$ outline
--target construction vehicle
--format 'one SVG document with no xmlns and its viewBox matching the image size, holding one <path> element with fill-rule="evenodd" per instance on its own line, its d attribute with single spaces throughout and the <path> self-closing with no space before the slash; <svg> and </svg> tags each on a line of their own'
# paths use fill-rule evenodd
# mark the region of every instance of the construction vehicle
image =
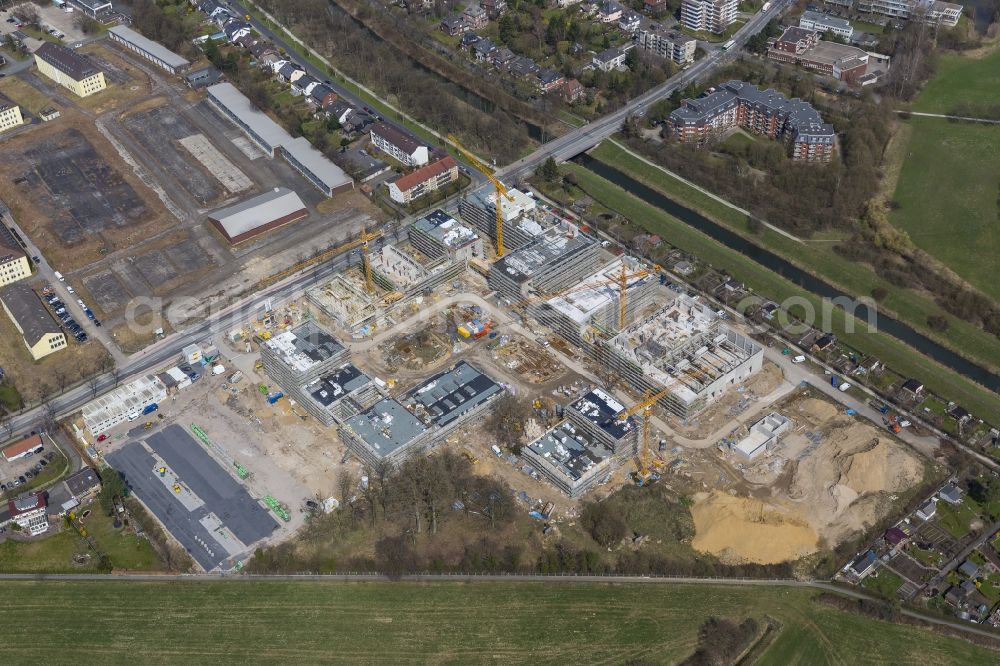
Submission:
<svg viewBox="0 0 1000 666">
<path fill-rule="evenodd" d="M 900 433 L 902 429 L 897 415 L 892 415 L 888 420 L 888 428 L 891 432 L 896 433 Z"/>
<path fill-rule="evenodd" d="M 463 456 L 473 465 L 479 464 L 479 459 L 475 455 L 468 451 L 463 451 Z"/>
<path fill-rule="evenodd" d="M 154 425 L 152 421 L 148 421 L 144 423 L 143 427 L 146 431 L 147 430 L 151 429 Z"/>
<path fill-rule="evenodd" d="M 513 203 L 514 198 L 510 196 L 506 187 L 500 180 L 493 175 L 493 170 L 483 163 L 474 155 L 466 149 L 454 135 L 448 134 L 448 140 L 463 156 L 471 165 L 485 175 L 488 180 L 492 183 L 495 189 L 496 240 L 496 255 L 498 260 L 505 255 L 504 240 L 502 201 L 503 196 Z"/>
<path fill-rule="evenodd" d="M 287 269 L 263 279 L 257 283 L 254 290 L 261 290 L 313 265 L 320 263 L 356 248 L 361 247 L 363 251 L 365 260 L 366 286 L 370 278 L 370 265 L 368 261 L 368 243 L 384 235 L 380 231 L 369 233 L 363 229 L 361 236 L 357 239 L 325 251 L 311 258 L 298 262 Z M 371 286 L 369 290 L 374 290 Z"/>
</svg>

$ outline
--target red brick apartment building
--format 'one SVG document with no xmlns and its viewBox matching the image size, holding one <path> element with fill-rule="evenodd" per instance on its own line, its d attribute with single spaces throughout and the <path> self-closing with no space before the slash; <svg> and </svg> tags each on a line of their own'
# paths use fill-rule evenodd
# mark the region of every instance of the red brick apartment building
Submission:
<svg viewBox="0 0 1000 666">
<path fill-rule="evenodd" d="M 750 132 L 773 139 L 782 140 L 789 144 L 792 160 L 813 162 L 830 162 L 836 151 L 836 136 L 832 125 L 824 123 L 818 112 L 809 104 L 797 98 L 789 99 L 772 89 L 762 91 L 747 82 L 729 81 L 697 99 L 683 101 L 682 106 L 671 113 L 667 122 L 668 133 L 679 142 L 703 144 L 711 138 L 735 127 L 740 127 Z"/>
</svg>

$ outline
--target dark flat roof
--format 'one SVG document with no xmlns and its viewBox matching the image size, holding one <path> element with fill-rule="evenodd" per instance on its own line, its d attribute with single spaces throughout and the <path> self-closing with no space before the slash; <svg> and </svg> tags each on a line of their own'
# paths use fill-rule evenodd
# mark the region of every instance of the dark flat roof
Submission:
<svg viewBox="0 0 1000 666">
<path fill-rule="evenodd" d="M 436 375 L 416 387 L 408 394 L 409 398 L 425 408 L 432 423 L 443 426 L 461 417 L 467 412 L 486 401 L 503 390 L 495 381 L 464 360 L 451 369 Z"/>
<path fill-rule="evenodd" d="M 625 407 L 602 389 L 595 389 L 590 391 L 571 404 L 572 408 L 581 414 L 599 428 L 615 439 L 620 439 L 629 433 L 632 429 L 634 424 L 631 418 L 622 420 L 617 419 L 618 414 L 625 410 Z"/>
</svg>

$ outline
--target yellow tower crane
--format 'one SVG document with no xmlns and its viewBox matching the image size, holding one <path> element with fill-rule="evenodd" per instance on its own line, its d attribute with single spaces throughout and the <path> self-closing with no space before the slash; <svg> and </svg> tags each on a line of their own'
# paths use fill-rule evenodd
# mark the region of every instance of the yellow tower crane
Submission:
<svg viewBox="0 0 1000 666">
<path fill-rule="evenodd" d="M 368 233 L 366 229 L 362 228 L 361 234 L 358 240 L 361 246 L 363 255 L 363 264 L 366 290 L 373 294 L 375 289 L 369 252 L 369 241 L 377 239 L 382 235 L 381 232 Z"/>
<path fill-rule="evenodd" d="M 474 155 L 468 151 L 454 135 L 448 134 L 448 140 L 464 157 L 472 166 L 484 174 L 493 185 L 495 189 L 496 239 L 496 253 L 498 260 L 505 255 L 502 204 L 502 196 L 513 202 L 514 198 L 510 196 L 506 187 L 500 180 L 493 175 L 493 170 L 482 162 Z"/>
<path fill-rule="evenodd" d="M 667 396 L 672 390 L 668 387 L 657 393 L 647 391 L 644 399 L 630 408 L 622 411 L 616 416 L 620 420 L 624 420 L 641 412 L 643 420 L 642 441 L 640 445 L 639 462 L 637 473 L 638 479 L 645 480 L 649 475 L 650 456 L 649 443 L 650 423 L 654 405 L 661 399 Z"/>
<path fill-rule="evenodd" d="M 257 283 L 255 290 L 260 290 L 276 283 L 287 277 L 318 263 L 325 261 L 333 257 L 361 246 L 363 248 L 365 269 L 366 284 L 371 292 L 374 288 L 371 279 L 371 272 L 368 254 L 368 242 L 383 236 L 381 231 L 370 233 L 362 229 L 362 234 L 360 238 L 327 250 L 315 256 L 295 264 L 285 270 L 263 279 Z"/>
</svg>

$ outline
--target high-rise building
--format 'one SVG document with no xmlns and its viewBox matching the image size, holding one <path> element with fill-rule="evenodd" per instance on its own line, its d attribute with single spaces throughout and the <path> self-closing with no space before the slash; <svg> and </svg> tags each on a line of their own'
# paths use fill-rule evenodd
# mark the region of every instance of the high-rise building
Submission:
<svg viewBox="0 0 1000 666">
<path fill-rule="evenodd" d="M 723 33 L 736 20 L 737 12 L 737 0 L 683 0 L 681 7 L 681 24 L 689 30 L 719 34 Z"/>
</svg>

